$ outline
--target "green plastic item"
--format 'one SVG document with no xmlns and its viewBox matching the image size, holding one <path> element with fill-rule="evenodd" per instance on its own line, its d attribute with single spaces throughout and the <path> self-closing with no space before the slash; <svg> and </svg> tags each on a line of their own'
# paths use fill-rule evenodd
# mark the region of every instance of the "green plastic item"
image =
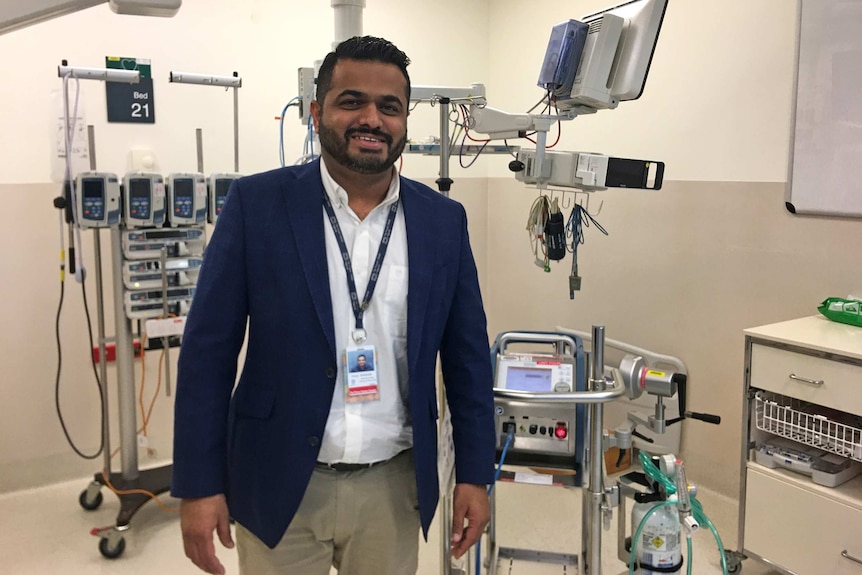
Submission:
<svg viewBox="0 0 862 575">
<path fill-rule="evenodd" d="M 830 320 L 859 327 L 862 327 L 862 301 L 833 297 L 825 299 L 818 308 L 821 313 Z"/>
</svg>

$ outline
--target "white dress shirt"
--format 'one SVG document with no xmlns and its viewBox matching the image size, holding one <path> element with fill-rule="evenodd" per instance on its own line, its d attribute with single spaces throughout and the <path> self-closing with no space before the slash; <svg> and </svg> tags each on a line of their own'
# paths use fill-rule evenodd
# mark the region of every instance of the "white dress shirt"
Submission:
<svg viewBox="0 0 862 575">
<path fill-rule="evenodd" d="M 339 355 L 338 376 L 318 459 L 323 462 L 368 463 L 386 460 L 412 446 L 412 428 L 408 406 L 408 371 L 406 349 L 407 323 L 408 263 L 407 240 L 403 207 L 399 205 L 389 244 L 375 289 L 362 319 L 368 339 L 361 345 L 374 345 L 380 398 L 372 401 L 345 402 L 345 366 L 341 358 L 347 347 L 356 345 L 352 338 L 355 322 L 345 270 L 340 249 L 325 210 L 320 206 L 324 222 L 327 263 L 334 321 L 336 350 Z M 400 199 L 400 179 L 395 170 L 385 199 L 362 220 L 349 208 L 347 192 L 335 182 L 321 159 L 320 163 L 323 186 L 330 199 L 350 256 L 358 298 L 363 298 L 378 250 L 391 204 Z"/>
</svg>

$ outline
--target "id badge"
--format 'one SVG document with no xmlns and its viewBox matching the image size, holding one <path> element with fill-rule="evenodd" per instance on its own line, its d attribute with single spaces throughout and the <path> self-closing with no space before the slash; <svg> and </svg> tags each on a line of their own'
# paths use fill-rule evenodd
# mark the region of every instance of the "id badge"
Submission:
<svg viewBox="0 0 862 575">
<path fill-rule="evenodd" d="M 345 401 L 350 402 L 358 402 L 379 400 L 379 391 L 376 353 L 373 345 L 347 347 L 344 355 L 345 393 Z"/>
</svg>

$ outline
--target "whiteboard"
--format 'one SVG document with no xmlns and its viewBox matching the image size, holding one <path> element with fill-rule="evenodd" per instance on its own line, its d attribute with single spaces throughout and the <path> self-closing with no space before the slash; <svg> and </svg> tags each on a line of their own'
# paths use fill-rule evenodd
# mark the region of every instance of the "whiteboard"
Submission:
<svg viewBox="0 0 862 575">
<path fill-rule="evenodd" d="M 786 199 L 787 209 L 793 213 L 857 217 L 862 217 L 862 0 L 800 0 L 796 85 L 789 182 Z"/>
</svg>

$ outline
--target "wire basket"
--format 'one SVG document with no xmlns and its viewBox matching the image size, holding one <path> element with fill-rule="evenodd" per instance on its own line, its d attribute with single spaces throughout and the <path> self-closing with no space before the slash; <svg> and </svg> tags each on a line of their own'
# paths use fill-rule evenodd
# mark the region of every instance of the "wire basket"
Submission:
<svg viewBox="0 0 862 575">
<path fill-rule="evenodd" d="M 764 391 L 757 391 L 755 395 L 755 424 L 758 429 L 830 452 L 862 462 L 862 418 L 792 398 Z"/>
</svg>

